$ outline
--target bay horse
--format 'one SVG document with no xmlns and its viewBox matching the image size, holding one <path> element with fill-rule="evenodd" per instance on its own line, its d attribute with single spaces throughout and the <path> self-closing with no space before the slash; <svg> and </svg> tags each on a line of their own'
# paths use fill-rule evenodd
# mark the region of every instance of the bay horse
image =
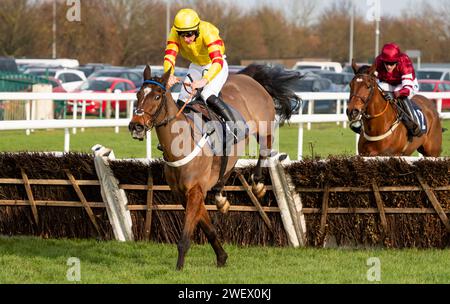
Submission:
<svg viewBox="0 0 450 304">
<path fill-rule="evenodd" d="M 352 62 L 352 67 L 355 75 L 350 84 L 350 95 L 347 110 L 347 114 L 350 124 L 357 124 L 361 123 L 361 132 L 358 143 L 358 154 L 365 156 L 409 156 L 416 150 L 425 156 L 429 156 L 436 157 L 440 156 L 442 143 L 442 129 L 439 115 L 434 104 L 430 100 L 423 96 L 418 94 L 412 97 L 412 101 L 419 106 L 425 117 L 427 128 L 426 133 L 418 137 L 413 137 L 412 140 L 408 140 L 408 133 L 407 129 L 401 121 L 401 110 L 395 101 L 390 101 L 386 100 L 382 91 L 377 82 L 376 71 L 376 65 L 358 67 L 355 62 Z"/>
<path fill-rule="evenodd" d="M 181 111 L 172 97 L 170 89 L 166 87 L 170 71 L 159 77 L 151 77 L 151 68 L 147 65 L 144 71 L 144 82 L 137 94 L 137 108 L 129 124 L 129 129 L 134 139 L 143 140 L 146 132 L 154 127 L 162 148 L 165 162 L 164 169 L 165 178 L 172 192 L 185 208 L 185 214 L 182 232 L 178 245 L 178 257 L 176 269 L 180 270 L 184 267 L 185 256 L 190 246 L 190 239 L 198 223 L 205 234 L 215 253 L 218 267 L 225 266 L 228 255 L 224 250 L 205 206 L 205 199 L 208 191 L 214 189 L 218 209 L 225 213 L 229 205 L 222 195 L 223 187 L 238 159 L 238 155 L 229 155 L 223 178 L 219 181 L 222 156 L 211 153 L 209 146 L 200 141 L 190 140 L 188 147 L 188 156 L 175 153 L 172 146 L 179 134 L 172 128 L 178 123 L 189 124 L 191 132 L 195 132 L 196 128 L 191 120 Z M 289 119 L 292 113 L 291 102 L 301 100 L 287 86 L 291 80 L 300 78 L 300 74 L 292 71 L 287 71 L 280 67 L 271 67 L 263 65 L 251 65 L 236 74 L 230 75 L 223 87 L 221 94 L 224 101 L 242 115 L 247 124 L 249 129 L 244 138 L 239 143 L 248 144 L 250 134 L 255 136 L 259 145 L 259 157 L 252 176 L 253 192 L 259 197 L 264 195 L 262 179 L 263 180 L 261 164 L 270 155 L 273 141 L 273 123 L 278 113 L 280 120 Z M 187 134 L 188 138 L 195 137 L 191 134 Z"/>
</svg>

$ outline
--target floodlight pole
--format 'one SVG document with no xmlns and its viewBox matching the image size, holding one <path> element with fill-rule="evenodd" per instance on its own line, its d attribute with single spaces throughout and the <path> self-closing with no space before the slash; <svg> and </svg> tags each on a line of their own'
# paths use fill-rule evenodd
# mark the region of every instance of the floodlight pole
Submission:
<svg viewBox="0 0 450 304">
<path fill-rule="evenodd" d="M 52 31 L 53 35 L 52 52 L 52 58 L 55 59 L 56 59 L 56 0 L 53 0 L 53 20 Z"/>
<path fill-rule="evenodd" d="M 379 52 L 379 43 L 380 31 L 381 9 L 381 5 L 380 0 L 375 0 L 375 21 L 376 25 L 375 34 L 375 58 L 378 56 Z"/>
<path fill-rule="evenodd" d="M 350 25 L 350 29 L 349 48 L 349 65 L 350 63 L 351 65 L 354 54 L 353 56 L 353 51 L 354 45 L 353 47 L 354 39 L 354 2 L 355 1 L 351 0 L 351 8 Z"/>
<path fill-rule="evenodd" d="M 170 37 L 169 36 L 170 30 L 170 0 L 165 0 L 167 1 L 166 4 L 166 38 Z"/>
</svg>

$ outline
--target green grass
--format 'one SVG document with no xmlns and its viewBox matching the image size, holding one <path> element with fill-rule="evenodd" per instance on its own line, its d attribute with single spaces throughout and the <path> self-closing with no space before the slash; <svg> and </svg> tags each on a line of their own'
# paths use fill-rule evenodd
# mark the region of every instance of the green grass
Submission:
<svg viewBox="0 0 450 304">
<path fill-rule="evenodd" d="M 378 283 L 367 280 L 367 274 L 373 264 L 367 265 L 370 257 L 380 258 L 381 283 L 450 283 L 450 250 L 420 250 L 416 249 L 390 250 L 377 249 L 369 250 L 335 249 L 304 249 L 261 247 L 240 247 L 226 244 L 225 248 L 229 255 L 228 264 L 223 268 L 216 268 L 214 252 L 209 245 L 193 245 L 187 256 L 184 270 L 180 272 L 175 270 L 177 250 L 175 245 L 140 242 L 127 242 L 84 240 L 47 240 L 30 237 L 20 237 L 6 238 L 2 237 L 0 241 L 0 283 L 74 283 L 67 280 L 66 275 L 71 266 L 66 263 L 71 256 L 80 259 L 81 283 L 191 283 L 195 284 L 212 283 L 262 284 L 267 283 L 281 284 L 300 283 Z"/>
<path fill-rule="evenodd" d="M 91 153 L 91 147 L 97 143 L 113 149 L 117 158 L 143 158 L 146 154 L 145 142 L 133 140 L 126 128 L 121 128 L 118 134 L 114 133 L 114 128 L 88 128 L 83 132 L 78 128 L 77 134 L 71 134 L 70 141 L 70 151 Z M 330 155 L 355 155 L 355 135 L 349 128 L 345 129 L 333 123 L 324 123 L 322 124 L 313 124 L 312 129 L 308 131 L 305 123 L 303 150 L 303 157 L 319 156 L 325 158 Z M 25 135 L 25 131 L 1 131 L 0 151 L 63 151 L 64 145 L 64 130 L 36 130 L 29 136 Z M 298 129 L 297 125 L 284 125 L 279 132 L 279 151 L 288 153 L 291 159 L 297 159 L 297 147 Z M 443 134 L 443 149 L 442 156 L 450 156 L 450 120 L 446 120 L 442 125 L 449 130 Z M 157 139 L 156 135 L 152 131 L 152 157 L 161 157 L 161 152 L 156 149 Z"/>
</svg>

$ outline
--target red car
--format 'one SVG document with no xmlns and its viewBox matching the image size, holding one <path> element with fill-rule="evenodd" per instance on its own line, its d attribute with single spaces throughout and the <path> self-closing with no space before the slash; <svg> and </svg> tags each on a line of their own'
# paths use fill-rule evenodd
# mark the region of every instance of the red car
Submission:
<svg viewBox="0 0 450 304">
<path fill-rule="evenodd" d="M 80 87 L 73 92 L 92 93 L 136 93 L 136 88 L 133 82 L 129 80 L 124 78 L 108 77 L 98 77 L 89 79 L 82 83 Z M 101 109 L 104 114 L 105 112 L 108 101 L 94 100 L 86 100 L 86 114 L 99 115 Z M 123 112 L 127 110 L 127 100 L 119 100 L 119 111 Z M 69 101 L 68 112 L 73 113 L 73 101 Z M 111 108 L 114 112 L 117 101 L 113 100 L 111 102 Z M 81 100 L 78 99 L 77 112 L 81 112 Z"/>
<path fill-rule="evenodd" d="M 419 92 L 450 92 L 450 81 L 441 80 L 429 79 L 420 79 L 422 80 L 418 80 L 419 86 Z M 450 109 L 450 99 L 442 99 L 442 109 Z"/>
</svg>

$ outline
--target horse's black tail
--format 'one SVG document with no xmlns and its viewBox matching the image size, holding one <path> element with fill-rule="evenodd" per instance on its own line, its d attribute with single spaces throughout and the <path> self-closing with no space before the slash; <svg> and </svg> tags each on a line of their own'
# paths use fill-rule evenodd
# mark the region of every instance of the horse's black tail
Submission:
<svg viewBox="0 0 450 304">
<path fill-rule="evenodd" d="M 280 121 L 282 122 L 289 119 L 296 108 L 301 105 L 302 101 L 289 86 L 295 81 L 302 77 L 299 72 L 286 70 L 281 66 L 273 66 L 256 64 L 252 64 L 237 73 L 239 74 L 244 74 L 250 76 L 263 86 L 272 97 L 274 100 L 276 112 L 280 117 Z"/>
</svg>

